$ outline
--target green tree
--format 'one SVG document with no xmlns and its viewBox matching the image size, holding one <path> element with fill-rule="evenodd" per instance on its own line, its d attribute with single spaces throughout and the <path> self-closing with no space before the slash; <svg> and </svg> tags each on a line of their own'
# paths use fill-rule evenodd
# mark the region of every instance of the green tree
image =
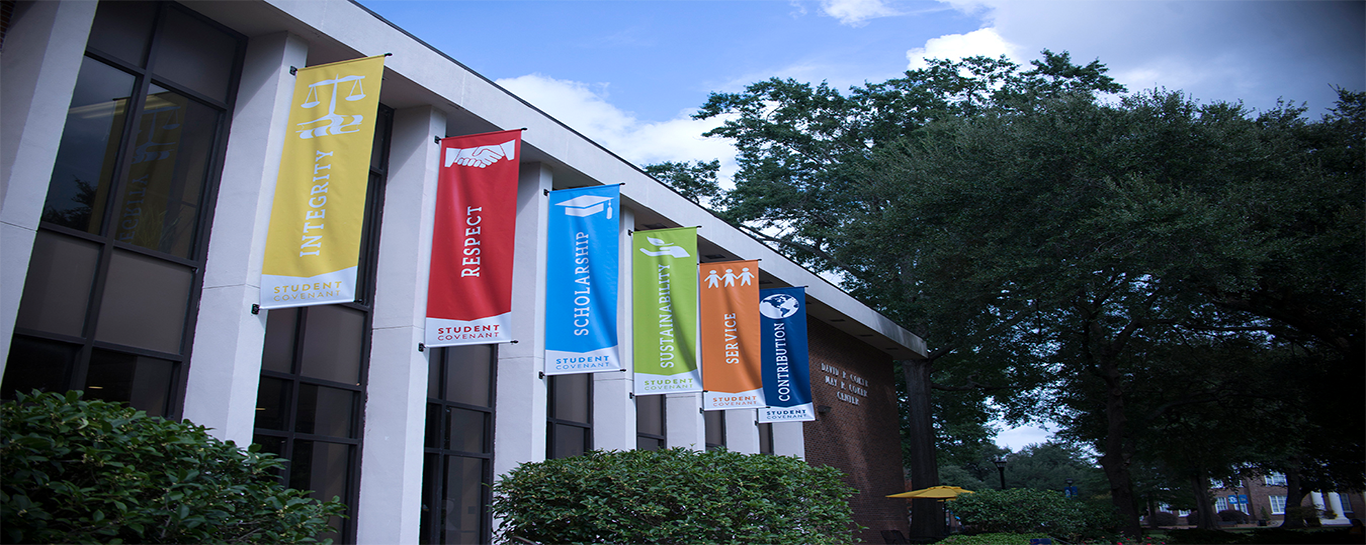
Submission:
<svg viewBox="0 0 1366 545">
<path fill-rule="evenodd" d="M 1013 417 L 1048 414 L 1059 401 L 1071 400 L 1077 438 L 1093 442 L 1127 533 L 1139 533 L 1137 499 L 1130 471 L 1140 433 L 1155 417 L 1134 412 L 1132 390 L 1147 379 L 1163 346 L 1237 339 L 1272 351 L 1291 344 L 1322 359 L 1326 371 L 1361 362 L 1363 235 L 1360 115 L 1359 96 L 1346 92 L 1336 114 L 1314 124 L 1289 105 L 1256 115 L 1235 104 L 1199 104 L 1176 92 L 1151 91 L 1103 103 L 1097 94 L 1119 91 L 1098 62 L 1082 67 L 1048 51 L 1027 73 L 1004 60 L 970 59 L 961 63 L 940 62 L 903 78 L 852 90 L 848 98 L 831 89 L 775 80 L 751 85 L 745 93 L 713 95 L 700 115 L 739 114 L 710 135 L 733 138 L 740 152 L 736 189 L 723 196 L 723 215 L 811 266 L 844 271 L 849 289 L 924 336 L 933 348 L 928 359 L 903 363 L 910 414 L 929 415 L 935 365 L 954 369 L 955 386 L 993 388 L 992 399 Z M 933 426 L 927 416 L 908 419 L 912 482 L 934 483 Z"/>
<path fill-rule="evenodd" d="M 0 469 L 0 519 L 5 543 L 129 542 L 134 543 L 251 543 L 314 542 L 317 535 L 329 530 L 328 519 L 340 515 L 344 507 L 337 499 L 324 503 L 307 497 L 307 492 L 285 488 L 277 477 L 283 461 L 272 455 L 243 449 L 210 437 L 205 427 L 165 420 L 117 403 L 81 400 L 79 392 L 34 393 L 0 405 Z"/>
<path fill-rule="evenodd" d="M 848 287 L 936 344 L 928 358 L 901 362 L 906 385 L 907 445 L 911 482 L 928 486 L 938 483 L 932 389 L 991 391 L 997 398 L 1012 396 L 1047 378 L 1044 368 L 1024 363 L 1037 355 L 1019 343 L 999 343 L 989 337 L 1003 334 L 1025 314 L 1009 308 L 992 308 L 994 301 L 980 295 L 983 285 L 959 285 L 939 291 L 929 278 L 889 273 L 885 265 L 913 255 L 921 240 L 902 237 L 906 226 L 896 224 L 893 208 L 904 195 L 884 192 L 870 176 L 889 160 L 885 148 L 898 148 L 934 135 L 932 126 L 1012 104 L 1076 93 L 1089 95 L 1122 91 L 1099 62 L 1075 66 L 1067 53 L 1046 52 L 1028 71 L 1004 59 L 977 57 L 958 62 L 935 60 L 925 69 L 907 72 L 905 77 L 855 88 L 846 96 L 824 84 L 816 86 L 778 78 L 753 84 L 741 93 L 714 93 L 700 110 L 699 119 L 734 113 L 735 117 L 706 135 L 733 139 L 739 154 L 735 187 L 719 200 L 720 215 L 791 257 L 820 270 L 840 269 L 850 275 Z M 938 536 L 941 505 L 931 500 L 913 500 L 912 534 Z M 953 382 L 933 382 L 936 368 L 971 367 L 970 372 L 940 374 Z"/>
<path fill-rule="evenodd" d="M 710 162 L 697 161 L 691 162 L 667 162 L 643 166 L 644 171 L 694 203 L 707 205 L 710 199 L 718 197 L 721 191 L 718 181 L 720 161 L 714 160 Z"/>
</svg>

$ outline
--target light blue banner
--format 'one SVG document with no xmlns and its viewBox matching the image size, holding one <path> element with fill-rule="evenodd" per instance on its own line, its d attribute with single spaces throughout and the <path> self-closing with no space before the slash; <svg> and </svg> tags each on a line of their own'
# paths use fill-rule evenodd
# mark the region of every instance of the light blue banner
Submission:
<svg viewBox="0 0 1366 545">
<path fill-rule="evenodd" d="M 807 335 L 805 291 L 803 287 L 761 289 L 760 298 L 762 361 L 764 392 L 769 407 L 758 409 L 758 422 L 808 421 L 816 419 L 811 393 Z"/>
<path fill-rule="evenodd" d="M 548 228 L 545 374 L 549 375 L 613 371 L 623 369 L 618 350 L 617 316 L 619 261 L 619 185 L 607 185 L 550 192 Z"/>
</svg>

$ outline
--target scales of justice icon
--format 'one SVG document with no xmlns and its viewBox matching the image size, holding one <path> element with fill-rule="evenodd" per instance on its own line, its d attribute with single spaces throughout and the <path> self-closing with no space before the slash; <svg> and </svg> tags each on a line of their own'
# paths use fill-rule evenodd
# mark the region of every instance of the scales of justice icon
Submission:
<svg viewBox="0 0 1366 545">
<path fill-rule="evenodd" d="M 362 83 L 365 76 L 350 75 L 336 77 L 311 84 L 305 100 L 300 106 L 304 108 L 313 108 L 320 105 L 318 89 L 327 86 L 331 86 L 327 113 L 316 119 L 297 124 L 301 127 L 327 122 L 326 125 L 298 130 L 301 139 L 305 139 L 356 132 L 361 129 L 345 130 L 345 128 L 360 125 L 363 121 L 363 114 L 345 115 L 336 113 L 337 98 L 339 86 L 344 83 L 351 82 L 350 91 L 344 99 L 348 101 L 356 101 L 366 98 Z M 349 116 L 350 122 L 346 121 Z"/>
</svg>

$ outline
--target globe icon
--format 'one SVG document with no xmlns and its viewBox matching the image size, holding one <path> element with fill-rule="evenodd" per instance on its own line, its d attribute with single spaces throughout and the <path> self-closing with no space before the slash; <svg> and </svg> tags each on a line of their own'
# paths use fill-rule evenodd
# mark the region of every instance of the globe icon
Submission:
<svg viewBox="0 0 1366 545">
<path fill-rule="evenodd" d="M 771 319 L 782 319 L 793 315 L 799 310 L 800 304 L 797 298 L 784 294 L 774 294 L 762 299 L 760 303 L 760 311 L 762 315 Z"/>
</svg>

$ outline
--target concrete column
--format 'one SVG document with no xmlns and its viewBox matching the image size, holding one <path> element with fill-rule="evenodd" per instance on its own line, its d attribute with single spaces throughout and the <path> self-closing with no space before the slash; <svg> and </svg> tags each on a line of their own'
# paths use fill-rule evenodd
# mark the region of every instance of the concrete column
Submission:
<svg viewBox="0 0 1366 545">
<path fill-rule="evenodd" d="M 1321 521 L 1325 524 L 1336 525 L 1345 525 L 1350 524 L 1350 519 L 1344 516 L 1343 501 L 1339 493 L 1335 492 L 1324 493 L 1327 508 L 1331 509 L 1334 514 L 1332 518 L 1325 518 Z"/>
<path fill-rule="evenodd" d="M 731 451 L 749 454 L 757 454 L 760 450 L 759 437 L 757 423 L 757 409 L 734 409 L 725 411 L 726 446 Z"/>
<path fill-rule="evenodd" d="M 805 460 L 803 422 L 778 422 L 772 424 L 774 455 L 791 456 Z"/>
<path fill-rule="evenodd" d="M 0 377 L 4 371 L 36 233 L 87 39 L 96 10 L 96 2 L 22 2 L 17 4 L 5 37 L 5 54 L 0 57 L 0 111 L 4 115 L 0 126 Z"/>
<path fill-rule="evenodd" d="M 251 38 L 248 44 L 226 154 L 209 243 L 204 280 L 190 362 L 183 415 L 187 419 L 210 428 L 216 437 L 246 445 L 252 441 L 262 351 L 268 310 L 252 316 L 249 308 L 259 301 L 260 276 L 267 230 L 285 137 L 295 78 L 289 72 L 290 66 L 305 66 L 308 44 L 302 38 L 285 32 Z"/>
<path fill-rule="evenodd" d="M 617 329 L 619 353 L 625 371 L 596 373 L 593 388 L 593 433 L 595 449 L 618 450 L 631 450 L 636 448 L 636 406 L 632 396 L 633 384 L 633 366 L 631 328 L 631 288 L 632 276 L 630 272 L 631 241 L 629 232 L 634 227 L 634 211 L 624 207 L 620 211 L 619 246 L 619 262 L 621 266 L 618 277 L 618 325 Z"/>
<path fill-rule="evenodd" d="M 549 204 L 543 192 L 552 188 L 552 172 L 550 167 L 537 163 L 523 163 L 520 167 L 517 201 L 516 236 L 512 296 L 512 337 L 517 342 L 499 346 L 493 467 L 496 479 L 524 462 L 545 460 L 546 451 L 547 381 L 539 376 L 544 371 L 544 308 L 546 268 L 544 258 L 547 245 L 545 227 Z"/>
<path fill-rule="evenodd" d="M 358 507 L 355 511 L 358 543 L 418 543 L 422 498 L 423 460 L 429 353 L 416 350 L 423 339 L 440 146 L 433 139 L 446 133 L 445 114 L 427 105 L 395 111 L 376 277 L 383 279 L 376 287 L 367 389 Z"/>
<path fill-rule="evenodd" d="M 692 392 L 690 393 L 675 393 L 665 394 L 666 418 L 666 446 L 671 448 L 676 447 L 682 447 L 700 451 L 705 450 L 706 446 L 705 418 L 701 411 L 701 392 Z"/>
</svg>

